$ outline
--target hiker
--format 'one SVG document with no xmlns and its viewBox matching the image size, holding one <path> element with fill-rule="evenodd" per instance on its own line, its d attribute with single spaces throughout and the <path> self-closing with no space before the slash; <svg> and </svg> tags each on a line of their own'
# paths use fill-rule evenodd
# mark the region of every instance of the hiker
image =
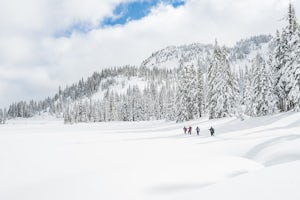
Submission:
<svg viewBox="0 0 300 200">
<path fill-rule="evenodd" d="M 192 129 L 191 125 L 188 129 L 188 132 L 191 136 Z"/>
<path fill-rule="evenodd" d="M 185 127 L 182 129 L 184 130 L 184 134 L 186 134 L 187 130 L 187 128 Z"/>
<path fill-rule="evenodd" d="M 209 130 L 211 134 L 211 136 L 214 136 L 214 131 L 215 131 L 213 127 L 211 125 L 211 128 Z"/>
<path fill-rule="evenodd" d="M 196 129 L 197 135 L 199 135 L 200 129 L 197 125 Z"/>
</svg>

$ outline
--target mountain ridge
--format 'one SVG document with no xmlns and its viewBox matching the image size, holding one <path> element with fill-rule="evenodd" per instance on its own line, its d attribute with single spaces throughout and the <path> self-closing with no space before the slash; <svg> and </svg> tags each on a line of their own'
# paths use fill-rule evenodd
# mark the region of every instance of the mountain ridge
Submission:
<svg viewBox="0 0 300 200">
<path fill-rule="evenodd" d="M 214 46 L 213 44 L 192 43 L 176 46 L 174 45 L 168 46 L 155 52 L 150 56 L 143 61 L 142 60 L 141 66 L 151 68 L 157 67 L 158 68 L 174 69 L 180 66 L 180 64 L 190 64 L 194 65 L 206 63 L 212 53 Z M 249 38 L 239 40 L 233 47 L 228 47 L 224 46 L 227 50 L 229 54 L 229 58 L 232 63 L 236 67 L 241 64 L 243 60 L 247 59 L 247 63 L 242 64 L 245 65 L 256 55 L 250 55 L 254 51 L 258 51 L 263 50 L 264 46 L 268 47 L 273 38 L 271 35 L 259 35 L 257 36 L 253 36 Z"/>
</svg>

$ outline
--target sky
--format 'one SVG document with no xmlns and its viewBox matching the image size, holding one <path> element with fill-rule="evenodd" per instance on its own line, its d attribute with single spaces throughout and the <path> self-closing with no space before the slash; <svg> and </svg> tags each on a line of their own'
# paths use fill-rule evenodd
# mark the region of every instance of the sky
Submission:
<svg viewBox="0 0 300 200">
<path fill-rule="evenodd" d="M 24 0 L 1 0 L 0 15 L 0 107 L 6 107 L 13 102 L 33 99 L 38 100 L 54 95 L 60 85 L 64 87 L 89 76 L 95 71 L 99 71 L 107 67 L 129 65 L 138 65 L 154 52 L 167 46 L 187 44 L 195 42 L 206 43 L 213 43 L 217 38 L 220 44 L 231 46 L 240 39 L 261 34 L 274 34 L 276 30 L 283 26 L 289 0 L 151 0 Z M 294 1 L 298 19 L 300 11 L 300 1 Z"/>
</svg>

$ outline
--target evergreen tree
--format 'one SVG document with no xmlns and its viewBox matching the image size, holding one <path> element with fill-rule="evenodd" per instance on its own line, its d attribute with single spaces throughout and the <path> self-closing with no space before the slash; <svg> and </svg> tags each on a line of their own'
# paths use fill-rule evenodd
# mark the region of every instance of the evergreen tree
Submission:
<svg viewBox="0 0 300 200">
<path fill-rule="evenodd" d="M 287 18 L 288 22 L 288 26 L 287 28 L 289 32 L 289 35 L 292 36 L 296 31 L 297 28 L 298 30 L 298 25 L 296 17 L 295 9 L 292 3 L 290 2 L 289 1 L 288 16 Z"/>
<path fill-rule="evenodd" d="M 297 76 L 292 79 L 293 73 L 297 71 L 293 70 L 295 68 L 294 65 L 297 65 L 296 56 L 299 45 L 299 41 L 298 37 L 299 33 L 299 29 L 295 13 L 294 7 L 290 2 L 289 6 L 287 20 L 287 26 L 283 28 L 280 39 L 279 40 L 279 35 L 277 32 L 276 41 L 276 45 L 274 53 L 274 61 L 272 66 L 275 70 L 276 74 L 276 89 L 279 101 L 279 106 L 282 111 L 287 111 L 293 109 L 295 99 L 295 95 L 290 95 L 291 89 L 293 85 L 297 86 L 296 82 Z"/>
<path fill-rule="evenodd" d="M 289 102 L 291 102 L 291 107 L 293 107 L 295 111 L 300 111 L 300 33 L 299 28 L 297 28 L 295 33 L 290 43 L 291 43 L 292 52 L 291 57 L 292 57 L 291 62 L 285 69 L 284 72 L 286 73 L 286 77 L 289 81 L 286 86 L 286 88 L 285 88 L 288 93 L 287 97 Z"/>
<path fill-rule="evenodd" d="M 253 91 L 252 102 L 252 110 L 251 115 L 254 116 L 263 116 L 271 114 L 275 112 L 276 110 L 276 98 L 274 90 L 274 85 L 273 74 L 272 76 L 271 71 L 267 66 L 266 62 L 259 53 L 256 57 L 253 61 L 253 78 L 252 87 Z"/>
<path fill-rule="evenodd" d="M 3 113 L 2 123 L 5 124 L 7 119 L 7 113 L 6 108 L 4 108 Z"/>
<path fill-rule="evenodd" d="M 285 83 L 282 78 L 283 76 L 282 72 L 283 73 L 282 69 L 286 62 L 287 58 L 287 52 L 286 54 L 287 48 L 287 43 L 286 34 L 280 35 L 279 31 L 276 32 L 276 37 L 274 40 L 275 47 L 274 50 L 272 62 L 272 70 L 274 71 L 275 75 L 275 90 L 278 100 L 278 106 L 281 111 L 286 111 L 287 109 L 285 105 L 286 105 L 286 98 L 285 87 Z"/>
<path fill-rule="evenodd" d="M 196 105 L 197 107 L 196 96 L 196 82 L 197 80 L 196 73 L 193 66 L 191 65 L 180 66 L 180 73 L 178 78 L 177 91 L 176 97 L 177 109 L 177 121 L 179 122 L 191 120 L 196 116 L 197 110 Z"/>
<path fill-rule="evenodd" d="M 204 90 L 204 78 L 203 69 L 203 64 L 198 61 L 197 77 L 196 92 L 196 98 L 198 111 L 198 115 L 201 119 L 202 115 L 203 117 L 205 105 Z"/>
<path fill-rule="evenodd" d="M 255 98 L 254 94 L 254 90 L 253 85 L 252 83 L 254 74 L 253 72 L 253 68 L 250 69 L 246 68 L 245 77 L 244 75 L 245 83 L 243 90 L 244 90 L 243 103 L 245 107 L 245 114 L 250 116 L 254 116 L 255 114 L 253 113 L 255 113 L 253 109 L 254 108 L 253 103 L 253 98 Z"/>
<path fill-rule="evenodd" d="M 226 117 L 236 113 L 236 106 L 237 101 L 236 97 L 238 90 L 236 81 L 231 71 L 229 62 L 225 48 L 220 48 L 216 42 L 209 69 L 208 74 L 208 101 L 209 117 L 210 119 Z"/>
<path fill-rule="evenodd" d="M 133 88 L 133 99 L 134 109 L 133 111 L 134 121 L 141 121 L 145 120 L 145 110 L 144 110 L 142 98 L 143 98 L 139 88 L 136 84 Z"/>
<path fill-rule="evenodd" d="M 176 96 L 175 89 L 171 88 L 169 90 L 168 88 L 168 93 L 167 95 L 168 99 L 166 107 L 166 114 L 165 118 L 166 120 L 170 120 L 171 121 L 176 120 L 176 105 L 175 100 L 176 102 Z"/>
<path fill-rule="evenodd" d="M 4 114 L 2 109 L 0 109 L 0 124 L 4 124 Z"/>
</svg>

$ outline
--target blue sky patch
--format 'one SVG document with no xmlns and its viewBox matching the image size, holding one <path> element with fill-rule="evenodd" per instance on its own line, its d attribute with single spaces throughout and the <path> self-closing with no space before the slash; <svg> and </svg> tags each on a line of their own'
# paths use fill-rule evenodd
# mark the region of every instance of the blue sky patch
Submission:
<svg viewBox="0 0 300 200">
<path fill-rule="evenodd" d="M 176 8 L 185 4 L 185 0 L 139 0 L 141 1 L 137 1 L 126 3 L 122 3 L 116 6 L 113 12 L 114 17 L 108 17 L 103 20 L 101 24 L 101 26 L 108 26 L 121 25 L 125 24 L 130 21 L 134 20 L 138 20 L 141 19 L 146 16 L 150 13 L 152 8 L 157 6 L 161 3 L 172 5 L 175 9 Z"/>
<path fill-rule="evenodd" d="M 185 0 L 134 0 L 136 1 L 125 3 L 121 3 L 117 5 L 114 9 L 113 14 L 115 16 L 104 18 L 100 24 L 99 23 L 99 28 L 102 27 L 112 26 L 119 25 L 123 25 L 129 22 L 130 21 L 142 19 L 144 17 L 150 14 L 152 8 L 156 7 L 157 6 L 161 3 L 173 6 L 175 8 L 176 8 L 185 4 Z M 54 36 L 57 37 L 69 37 L 75 32 L 82 33 L 86 33 L 90 31 L 95 27 L 90 26 L 88 23 L 84 22 L 79 22 L 81 23 L 76 23 L 67 29 L 56 33 Z"/>
</svg>

